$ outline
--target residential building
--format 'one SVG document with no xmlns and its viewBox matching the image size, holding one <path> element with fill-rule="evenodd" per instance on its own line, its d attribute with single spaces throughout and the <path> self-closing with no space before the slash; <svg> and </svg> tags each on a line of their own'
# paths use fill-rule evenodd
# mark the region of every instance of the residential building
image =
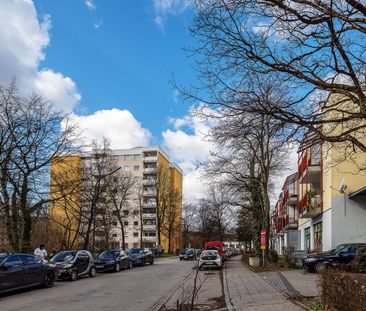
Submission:
<svg viewBox="0 0 366 311">
<path fill-rule="evenodd" d="M 110 173 L 113 179 L 113 172 L 120 171 L 119 173 L 133 181 L 133 188 L 123 209 L 123 217 L 125 248 L 140 247 L 158 247 L 158 206 L 157 202 L 158 190 L 157 183 L 159 172 L 164 170 L 167 177 L 167 181 L 180 195 L 178 202 L 174 207 L 177 211 L 174 220 L 174 231 L 170 238 L 171 250 L 174 251 L 180 248 L 181 238 L 182 206 L 182 171 L 177 164 L 171 163 L 168 155 L 163 149 L 157 146 L 151 147 L 138 147 L 129 149 L 113 150 L 108 150 L 108 157 L 111 161 L 113 168 Z M 65 200 L 74 205 L 72 211 L 82 208 L 89 201 L 82 196 L 88 187 L 88 181 L 80 177 L 83 170 L 89 170 L 94 168 L 93 151 L 78 154 L 51 165 L 51 196 L 58 196 L 58 190 L 52 191 L 52 181 L 58 173 L 63 172 L 69 175 L 75 174 L 73 186 L 78 185 L 76 191 L 71 192 L 72 198 L 66 196 Z M 77 220 L 66 213 L 61 202 L 57 201 L 51 205 L 50 213 L 60 224 L 70 222 L 70 226 L 74 228 L 76 233 Z M 122 232 L 118 220 L 114 219 L 108 229 L 110 247 L 122 247 Z M 111 209 L 113 218 L 113 208 L 108 205 L 109 199 L 105 194 L 99 196 L 100 208 L 107 210 Z M 169 241 L 168 234 L 161 229 L 161 247 L 167 252 Z M 104 230 L 99 231 L 95 230 L 94 239 L 96 244 L 101 243 L 106 239 Z M 71 162 L 71 166 L 64 163 Z M 74 234 L 70 234 L 72 239 Z M 163 223 L 167 220 L 163 219 Z"/>
<path fill-rule="evenodd" d="M 326 251 L 342 243 L 353 242 L 366 242 L 366 179 L 365 172 L 359 169 L 365 166 L 366 156 L 363 152 L 356 153 L 351 157 L 343 157 L 345 151 L 344 146 L 335 144 L 331 146 L 327 143 L 302 146 L 299 153 L 299 167 L 298 171 L 299 181 L 299 229 L 301 233 L 301 241 L 302 249 L 307 250 Z"/>
<path fill-rule="evenodd" d="M 271 216 L 272 226 L 271 241 L 273 246 L 279 254 L 283 254 L 284 248 L 291 247 L 295 250 L 300 249 L 300 233 L 298 230 L 298 190 L 297 173 L 294 173 L 286 178 L 281 193 Z"/>
</svg>

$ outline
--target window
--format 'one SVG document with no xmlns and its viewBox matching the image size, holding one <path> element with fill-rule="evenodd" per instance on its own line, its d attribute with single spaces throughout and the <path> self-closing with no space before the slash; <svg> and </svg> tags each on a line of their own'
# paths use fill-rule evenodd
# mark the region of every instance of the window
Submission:
<svg viewBox="0 0 366 311">
<path fill-rule="evenodd" d="M 139 247 L 139 243 L 134 243 L 133 246 L 134 248 L 138 248 Z"/>
<path fill-rule="evenodd" d="M 141 159 L 141 155 L 137 154 L 138 155 L 134 155 L 134 160 L 140 160 Z"/>
<path fill-rule="evenodd" d="M 139 236 L 138 232 L 134 232 L 133 235 L 134 237 L 138 237 Z"/>
<path fill-rule="evenodd" d="M 128 226 L 129 225 L 128 221 L 125 221 L 124 224 L 124 226 Z"/>
<path fill-rule="evenodd" d="M 23 263 L 23 264 L 28 265 L 35 264 L 37 263 L 36 258 L 35 256 L 29 255 L 20 255 L 21 259 Z"/>
<path fill-rule="evenodd" d="M 134 221 L 134 226 L 138 226 L 138 221 Z"/>
<path fill-rule="evenodd" d="M 134 165 L 134 171 L 139 171 L 139 165 Z"/>
<path fill-rule="evenodd" d="M 117 233 L 113 233 L 112 236 L 113 238 L 117 238 Z"/>
<path fill-rule="evenodd" d="M 113 221 L 112 224 L 115 228 L 117 225 L 117 221 Z"/>
<path fill-rule="evenodd" d="M 306 228 L 305 227 L 304 234 L 304 249 L 306 250 L 310 250 L 311 245 L 310 244 L 310 227 Z"/>
<path fill-rule="evenodd" d="M 124 160 L 127 161 L 131 159 L 131 156 L 129 155 L 124 155 Z"/>
<path fill-rule="evenodd" d="M 8 256 L 10 257 L 6 260 L 5 265 L 5 266 L 7 265 L 11 265 L 15 266 L 18 265 L 22 265 L 22 263 L 21 259 L 19 255 L 11 255 L 13 256 Z"/>
<path fill-rule="evenodd" d="M 137 176 L 134 177 L 134 182 L 137 183 L 139 182 L 139 177 Z"/>
<path fill-rule="evenodd" d="M 129 172 L 130 169 L 129 166 L 124 166 L 124 170 L 125 172 Z"/>
<path fill-rule="evenodd" d="M 125 243 L 125 248 L 128 249 L 129 248 L 129 244 L 127 243 Z"/>
<path fill-rule="evenodd" d="M 322 250 L 322 222 L 321 222 L 314 225 L 314 246 L 315 250 L 320 251 Z"/>
<path fill-rule="evenodd" d="M 118 214 L 118 211 L 117 210 L 113 210 L 112 214 L 115 216 L 119 215 Z"/>
<path fill-rule="evenodd" d="M 139 215 L 139 210 L 133 210 L 133 214 L 135 215 Z"/>
<path fill-rule="evenodd" d="M 129 215 L 129 210 L 123 210 L 123 215 L 125 216 Z"/>
</svg>

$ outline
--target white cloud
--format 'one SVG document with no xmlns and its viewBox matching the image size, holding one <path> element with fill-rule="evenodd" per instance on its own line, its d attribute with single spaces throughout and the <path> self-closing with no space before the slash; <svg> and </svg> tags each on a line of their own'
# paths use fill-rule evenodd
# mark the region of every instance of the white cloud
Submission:
<svg viewBox="0 0 366 311">
<path fill-rule="evenodd" d="M 104 136 L 110 139 L 112 149 L 121 149 L 147 145 L 149 144 L 151 137 L 150 131 L 142 127 L 140 123 L 133 116 L 130 111 L 113 108 L 109 110 L 101 110 L 89 115 L 80 115 L 73 114 L 69 117 L 73 123 L 77 124 L 84 134 L 87 142 L 89 144 L 94 140 L 101 142 Z"/>
<path fill-rule="evenodd" d="M 98 29 L 102 26 L 103 22 L 103 19 L 100 19 L 99 22 L 95 23 L 94 23 L 93 27 L 94 25 L 94 28 Z"/>
<path fill-rule="evenodd" d="M 89 11 L 95 10 L 96 8 L 96 6 L 93 0 L 85 0 L 85 4 L 87 7 Z"/>
<path fill-rule="evenodd" d="M 169 119 L 174 128 L 173 130 L 169 129 L 162 133 L 163 139 L 163 146 L 171 157 L 184 170 L 183 196 L 186 201 L 191 202 L 203 197 L 206 190 L 206 186 L 205 182 L 202 178 L 202 170 L 197 166 L 208 158 L 210 151 L 214 151 L 214 144 L 206 139 L 206 136 L 210 128 L 210 123 L 195 115 L 192 108 L 185 117 L 181 118 Z"/>
<path fill-rule="evenodd" d="M 9 0 L 0 2 L 0 36 L 1 40 L 0 49 L 0 84 L 8 84 L 15 76 L 18 88 L 24 93 L 28 93 L 34 90 L 45 96 L 50 100 L 54 101 L 56 107 L 69 111 L 77 104 L 81 97 L 77 90 L 75 83 L 68 77 L 66 77 L 61 73 L 54 72 L 50 69 L 40 70 L 40 64 L 45 58 L 45 48 L 49 45 L 50 41 L 49 33 L 51 26 L 51 20 L 49 15 L 43 16 L 42 20 L 39 20 L 33 2 L 29 0 Z"/>
<path fill-rule="evenodd" d="M 180 14 L 192 6 L 193 2 L 192 0 L 153 0 L 155 15 L 154 21 L 158 27 L 162 30 L 164 30 L 165 21 L 168 15 L 175 15 Z"/>
</svg>

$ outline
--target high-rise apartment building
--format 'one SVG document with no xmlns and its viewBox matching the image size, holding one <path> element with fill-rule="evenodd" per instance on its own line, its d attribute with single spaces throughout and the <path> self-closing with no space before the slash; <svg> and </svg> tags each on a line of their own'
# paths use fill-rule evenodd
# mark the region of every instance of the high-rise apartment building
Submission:
<svg viewBox="0 0 366 311">
<path fill-rule="evenodd" d="M 98 197 L 101 209 L 110 210 L 111 221 L 107 239 L 110 247 L 117 247 L 122 248 L 122 241 L 125 241 L 125 248 L 140 247 L 160 247 L 167 251 L 174 251 L 180 248 L 181 238 L 182 206 L 182 171 L 177 164 L 171 163 L 168 155 L 162 148 L 155 146 L 153 147 L 138 147 L 129 149 L 111 150 L 107 151 L 108 162 L 113 166 L 109 172 L 111 179 L 107 179 L 103 182 L 113 181 L 117 176 L 129 179 L 132 183 L 127 200 L 123 204 L 121 211 L 123 218 L 124 236 L 123 240 L 121 227 L 117 218 L 113 218 L 115 211 L 109 203 L 107 194 L 101 193 Z M 72 198 L 64 198 L 73 204 L 73 210 L 86 206 L 88 199 L 83 198 L 83 193 L 88 187 L 89 180 L 83 180 L 82 175 L 83 170 L 93 170 L 94 163 L 95 151 L 84 153 L 63 159 L 60 163 L 56 162 L 51 167 L 51 195 L 56 197 L 59 191 L 55 188 L 52 192 L 53 180 L 57 174 L 75 175 L 73 186 L 77 188 L 72 194 Z M 76 227 L 81 221 L 70 221 L 70 217 L 63 206 L 63 200 L 57 200 L 51 206 L 51 216 L 64 224 L 61 228 L 69 221 L 71 227 L 75 228 L 76 233 Z M 98 230 L 92 226 L 93 238 L 93 248 L 101 248 L 106 239 L 105 230 Z M 159 200 L 167 200 L 167 196 L 162 196 L 161 192 L 168 186 L 175 191 L 175 202 L 173 206 L 169 206 L 170 202 L 159 202 Z M 163 215 L 160 209 L 162 205 L 165 209 Z M 169 219 L 173 211 L 175 219 Z M 103 219 L 96 219 L 97 223 Z M 80 239 L 77 239 L 75 246 Z"/>
</svg>

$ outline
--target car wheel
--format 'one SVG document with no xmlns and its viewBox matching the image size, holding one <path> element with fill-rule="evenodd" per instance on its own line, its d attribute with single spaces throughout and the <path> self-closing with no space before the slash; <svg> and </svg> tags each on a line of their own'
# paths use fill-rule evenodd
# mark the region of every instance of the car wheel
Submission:
<svg viewBox="0 0 366 311">
<path fill-rule="evenodd" d="M 43 285 L 43 287 L 48 288 L 49 288 L 53 287 L 55 280 L 55 273 L 52 271 L 46 271 L 44 278 Z"/>
<path fill-rule="evenodd" d="M 133 266 L 132 261 L 129 261 L 128 269 L 132 269 Z"/>
<path fill-rule="evenodd" d="M 180 261 L 182 261 L 182 258 L 180 258 Z"/>
<path fill-rule="evenodd" d="M 78 277 L 78 275 L 76 271 L 77 270 L 73 270 L 70 275 L 70 280 L 72 281 L 76 281 Z"/>
<path fill-rule="evenodd" d="M 153 265 L 154 264 L 154 260 L 153 258 L 150 262 L 150 265 Z"/>
<path fill-rule="evenodd" d="M 119 272 L 120 270 L 120 264 L 118 263 L 116 263 L 114 268 L 114 272 Z"/>
<path fill-rule="evenodd" d="M 315 263 L 314 266 L 314 271 L 317 273 L 319 273 L 325 269 L 325 264 L 323 263 L 325 262 L 319 261 Z"/>
<path fill-rule="evenodd" d="M 91 267 L 89 273 L 89 277 L 95 277 L 96 275 L 96 271 L 95 267 Z"/>
</svg>

